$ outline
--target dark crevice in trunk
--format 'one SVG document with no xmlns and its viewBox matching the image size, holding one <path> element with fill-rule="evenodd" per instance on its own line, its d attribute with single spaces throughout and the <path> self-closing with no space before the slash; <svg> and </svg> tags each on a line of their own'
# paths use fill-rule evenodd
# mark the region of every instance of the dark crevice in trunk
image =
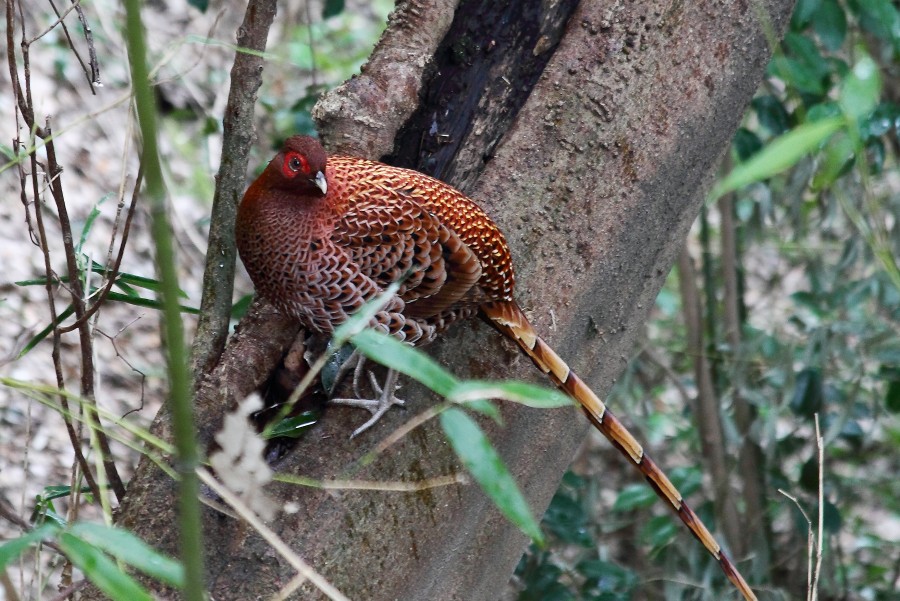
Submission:
<svg viewBox="0 0 900 601">
<path fill-rule="evenodd" d="M 455 14 L 453 24 L 435 54 L 435 59 L 424 86 L 424 99 L 397 136 L 394 153 L 383 160 L 391 164 L 416 169 L 455 185 L 463 190 L 478 178 L 497 145 L 524 104 L 553 54 L 577 5 L 579 0 L 562 0 L 547 7 L 545 1 L 496 2 L 491 0 L 462 0 Z"/>
</svg>

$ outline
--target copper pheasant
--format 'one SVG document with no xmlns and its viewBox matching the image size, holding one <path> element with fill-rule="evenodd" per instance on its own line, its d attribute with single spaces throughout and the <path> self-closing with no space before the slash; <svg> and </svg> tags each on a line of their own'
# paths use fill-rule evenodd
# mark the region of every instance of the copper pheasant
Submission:
<svg viewBox="0 0 900 601">
<path fill-rule="evenodd" d="M 398 293 L 374 318 L 376 328 L 416 346 L 430 342 L 453 322 L 481 313 L 501 332 L 515 341 L 542 371 L 562 390 L 578 402 L 594 426 L 640 470 L 660 497 L 669 505 L 718 562 L 728 578 L 748 600 L 757 598 L 703 523 L 653 460 L 606 406 L 535 331 L 513 297 L 515 279 L 509 248 L 499 228 L 476 203 L 449 185 L 420 173 L 350 156 L 328 155 L 318 141 L 307 136 L 289 137 L 282 149 L 246 191 L 237 213 L 236 236 L 239 253 L 260 295 L 316 333 L 327 334 L 390 284 L 406 276 Z"/>
</svg>

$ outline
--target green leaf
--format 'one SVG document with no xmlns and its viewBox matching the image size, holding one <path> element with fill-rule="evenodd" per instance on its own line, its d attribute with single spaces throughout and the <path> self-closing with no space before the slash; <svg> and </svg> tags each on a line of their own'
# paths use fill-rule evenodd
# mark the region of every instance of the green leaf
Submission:
<svg viewBox="0 0 900 601">
<path fill-rule="evenodd" d="M 254 294 L 248 294 L 241 297 L 238 301 L 233 304 L 231 311 L 231 318 L 235 320 L 239 320 L 244 317 L 254 297 Z"/>
<path fill-rule="evenodd" d="M 760 123 L 774 135 L 779 135 L 790 129 L 790 117 L 780 99 L 773 95 L 764 95 L 756 97 L 752 100 L 751 105 L 756 113 Z M 746 159 L 759 150 L 757 147 Z"/>
<path fill-rule="evenodd" d="M 117 275 L 116 285 L 120 287 L 127 292 L 134 292 L 130 290 L 129 285 L 153 291 L 159 293 L 162 289 L 162 285 L 160 281 L 155 279 L 120 271 Z M 102 265 L 96 262 L 92 262 L 92 270 L 99 273 L 106 273 L 107 269 Z M 182 298 L 188 298 L 188 294 L 179 288 L 178 295 Z"/>
<path fill-rule="evenodd" d="M 50 334 L 53 332 L 54 328 L 59 326 L 62 322 L 74 313 L 74 307 L 70 304 L 67 308 L 60 313 L 54 321 L 43 329 L 31 339 L 17 356 L 17 360 L 21 358 L 29 352 Z"/>
<path fill-rule="evenodd" d="M 896 49 L 897 43 L 896 39 L 900 37 L 900 14 L 890 0 L 864 0 L 856 3 L 859 10 L 860 24 L 865 30 L 886 41 L 893 43 Z"/>
<path fill-rule="evenodd" d="M 267 439 L 282 437 L 294 438 L 298 438 L 305 434 L 312 426 L 316 424 L 321 415 L 320 411 L 304 411 L 298 415 L 285 418 L 270 428 L 266 428 L 265 434 Z"/>
<path fill-rule="evenodd" d="M 39 497 L 43 501 L 47 501 L 70 496 L 72 493 L 72 487 L 68 485 L 55 485 L 51 486 L 46 486 L 43 490 Z M 90 487 L 85 486 L 81 488 L 81 493 L 87 493 L 91 492 Z"/>
<path fill-rule="evenodd" d="M 629 484 L 622 489 L 615 501 L 613 507 L 613 511 L 628 511 L 640 508 L 645 508 L 653 505 L 657 500 L 657 496 L 653 489 L 645 484 Z"/>
<path fill-rule="evenodd" d="M 28 280 L 14 281 L 14 285 L 22 287 L 29 286 L 34 286 L 36 285 L 45 286 L 48 278 L 39 278 Z M 66 281 L 64 278 L 62 281 Z"/>
<path fill-rule="evenodd" d="M 548 388 L 515 381 L 503 381 L 505 382 L 472 380 L 457 383 L 450 393 L 446 395 L 449 401 L 457 403 L 463 403 L 479 399 L 495 399 L 511 401 L 535 408 L 555 408 L 573 404 L 573 400 L 563 393 Z"/>
<path fill-rule="evenodd" d="M 642 529 L 642 536 L 649 541 L 652 546 L 657 549 L 671 543 L 676 537 L 679 531 L 679 526 L 670 515 L 659 515 L 650 519 Z"/>
<path fill-rule="evenodd" d="M 27 533 L 17 538 L 9 540 L 0 545 L 0 573 L 4 570 L 9 563 L 17 558 L 27 549 L 31 546 L 43 540 L 49 539 L 58 529 L 56 525 L 48 523 L 42 525 Z"/>
<path fill-rule="evenodd" d="M 880 137 L 890 132 L 896 122 L 900 126 L 900 105 L 895 104 L 888 102 L 883 102 L 878 105 L 870 118 L 865 122 L 864 127 L 865 136 L 872 137 Z"/>
<path fill-rule="evenodd" d="M 818 10 L 823 0 L 798 0 L 792 16 L 791 27 L 795 31 L 803 29 L 807 25 Z"/>
<path fill-rule="evenodd" d="M 683 497 L 687 497 L 701 488 L 703 477 L 703 472 L 697 467 L 680 467 L 671 470 L 669 474 L 671 481 L 679 491 Z"/>
<path fill-rule="evenodd" d="M 579 562 L 575 567 L 576 572 L 591 580 L 590 585 L 596 590 L 602 593 L 611 594 L 615 593 L 615 596 L 604 595 L 596 599 L 603 600 L 620 599 L 624 600 L 632 598 L 633 591 L 639 582 L 638 574 L 616 564 L 598 559 L 590 559 Z M 584 597 L 591 599 L 595 597 Z"/>
<path fill-rule="evenodd" d="M 155 309 L 162 311 L 163 309 L 162 302 L 158 300 L 132 296 L 110 291 L 106 298 L 111 301 L 116 301 L 137 306 Z M 180 311 L 191 314 L 199 314 L 199 309 L 183 305 L 179 305 Z"/>
<path fill-rule="evenodd" d="M 199 10 L 204 13 L 207 11 L 209 4 L 209 0 L 188 0 L 188 4 Z"/>
<path fill-rule="evenodd" d="M 450 373 L 425 354 L 391 337 L 371 329 L 366 329 L 350 338 L 356 348 L 369 358 L 381 364 L 398 371 L 418 381 L 442 396 L 449 396 L 459 381 Z"/>
<path fill-rule="evenodd" d="M 809 291 L 798 291 L 790 295 L 790 298 L 799 306 L 804 308 L 809 311 L 817 317 L 824 317 L 827 313 L 826 309 L 823 308 L 821 298 L 816 293 Z"/>
<path fill-rule="evenodd" d="M 92 208 L 86 220 L 81 232 L 79 240 L 75 248 L 75 253 L 82 256 L 82 248 L 88 237 L 96 218 L 100 215 L 100 211 L 99 207 L 113 194 L 109 193 L 102 197 Z"/>
<path fill-rule="evenodd" d="M 758 136 L 753 132 L 745 128 L 739 128 L 735 134 L 732 141 L 733 147 L 739 161 L 744 162 L 752 156 L 762 148 L 762 142 Z"/>
<path fill-rule="evenodd" d="M 587 529 L 590 517 L 582 503 L 562 490 L 558 490 L 544 515 L 542 522 L 543 527 L 548 530 L 556 537 L 566 542 L 580 545 L 586 548 L 594 546 L 594 541 Z"/>
<path fill-rule="evenodd" d="M 484 491 L 506 517 L 529 537 L 540 544 L 543 544 L 543 537 L 538 525 L 525 499 L 504 463 L 483 432 L 473 419 L 460 409 L 452 407 L 440 414 L 440 423 L 456 454 Z"/>
<path fill-rule="evenodd" d="M 865 434 L 859 422 L 855 419 L 848 419 L 843 425 L 839 433 L 840 438 L 846 441 L 857 451 L 861 448 L 865 440 Z"/>
<path fill-rule="evenodd" d="M 826 532 L 833 535 L 838 533 L 841 529 L 842 523 L 843 522 L 840 509 L 830 501 L 825 500 L 823 510 L 823 526 Z"/>
<path fill-rule="evenodd" d="M 827 189 L 841 176 L 847 173 L 852 166 L 855 153 L 855 146 L 851 138 L 841 131 L 829 141 L 822 154 L 822 159 L 811 183 L 812 190 L 817 191 Z"/>
<path fill-rule="evenodd" d="M 842 82 L 839 104 L 849 120 L 856 120 L 867 116 L 873 112 L 878 103 L 881 89 L 881 81 L 878 66 L 869 56 L 863 56 L 854 66 L 850 73 Z"/>
<path fill-rule="evenodd" d="M 65 517 L 61 515 L 56 511 L 52 501 L 47 500 L 43 500 L 38 497 L 37 502 L 31 516 L 31 521 L 37 524 L 52 524 L 62 529 L 67 526 L 67 521 Z"/>
<path fill-rule="evenodd" d="M 840 118 L 843 114 L 840 107 L 837 102 L 829 101 L 824 101 L 810 106 L 807 112 L 806 118 L 806 122 L 816 122 L 825 120 L 829 118 Z"/>
<path fill-rule="evenodd" d="M 322 13 L 322 18 L 325 19 L 338 15 L 345 10 L 345 0 L 325 0 L 324 3 Z"/>
<path fill-rule="evenodd" d="M 466 402 L 464 406 L 468 409 L 489 417 L 497 423 L 502 425 L 502 418 L 498 406 L 494 403 L 487 399 L 477 399 L 475 400 Z"/>
<path fill-rule="evenodd" d="M 814 30 L 828 50 L 835 51 L 839 49 L 843 43 L 847 32 L 847 21 L 845 12 L 837 0 L 822 0 L 821 7 L 814 13 L 812 22 Z"/>
<path fill-rule="evenodd" d="M 59 538 L 59 544 L 62 550 L 75 566 L 81 570 L 89 580 L 108 596 L 117 601 L 152 601 L 151 595 L 132 578 L 120 569 L 112 560 L 96 547 L 72 534 L 64 531 Z"/>
<path fill-rule="evenodd" d="M 776 56 L 769 62 L 768 73 L 772 76 L 782 80 L 785 84 L 794 88 L 801 92 L 811 94 L 818 97 L 824 94 L 825 90 L 823 79 L 816 71 L 797 59 L 785 56 Z"/>
<path fill-rule="evenodd" d="M 893 379 L 888 382 L 887 389 L 885 395 L 885 405 L 888 410 L 893 413 L 900 413 L 900 379 Z"/>
<path fill-rule="evenodd" d="M 817 412 L 821 411 L 823 396 L 823 380 L 821 370 L 813 367 L 806 367 L 801 370 L 796 379 L 795 390 L 790 405 L 791 410 L 796 414 L 808 417 L 812 417 Z"/>
<path fill-rule="evenodd" d="M 818 47 L 810 36 L 790 32 L 784 36 L 783 42 L 786 52 L 806 69 L 810 72 L 811 76 L 817 78 L 820 84 L 831 74 L 831 69 L 825 59 L 821 54 Z"/>
<path fill-rule="evenodd" d="M 181 564 L 159 552 L 129 531 L 101 524 L 86 522 L 77 522 L 70 527 L 69 532 L 86 543 L 104 551 L 123 562 L 160 581 L 179 588 L 183 586 L 184 572 Z"/>
<path fill-rule="evenodd" d="M 752 183 L 764 180 L 792 167 L 802 158 L 816 149 L 843 125 L 843 119 L 832 118 L 813 123 L 806 123 L 775 139 L 748 161 L 737 166 L 722 180 L 718 182 L 711 193 L 711 198 L 716 199 L 727 193 Z"/>
</svg>

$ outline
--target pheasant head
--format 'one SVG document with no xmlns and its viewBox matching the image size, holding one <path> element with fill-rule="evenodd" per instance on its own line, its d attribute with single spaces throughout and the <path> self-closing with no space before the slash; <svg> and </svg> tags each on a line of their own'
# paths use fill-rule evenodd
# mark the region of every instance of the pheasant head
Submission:
<svg viewBox="0 0 900 601">
<path fill-rule="evenodd" d="M 331 247 L 329 240 L 340 217 L 341 208 L 334 190 L 330 190 L 326 180 L 327 154 L 317 140 L 305 136 L 295 136 L 286 140 L 282 148 L 247 190 L 238 208 L 235 229 L 238 252 L 257 290 L 282 310 L 309 325 L 311 321 L 306 314 L 311 306 L 308 287 L 314 284 L 322 268 L 323 245 Z"/>
<path fill-rule="evenodd" d="M 283 190 L 299 197 L 320 197 L 326 195 L 327 189 L 325 174 L 327 159 L 326 151 L 315 139 L 305 136 L 294 136 L 286 140 L 281 151 L 270 162 L 262 176 L 267 186 L 271 189 Z"/>
</svg>

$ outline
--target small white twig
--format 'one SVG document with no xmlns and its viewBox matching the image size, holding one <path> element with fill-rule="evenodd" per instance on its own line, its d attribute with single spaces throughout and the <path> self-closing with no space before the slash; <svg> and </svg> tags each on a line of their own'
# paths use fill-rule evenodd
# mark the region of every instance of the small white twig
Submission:
<svg viewBox="0 0 900 601">
<path fill-rule="evenodd" d="M 219 482 L 204 468 L 200 467 L 196 470 L 198 478 L 213 490 L 227 503 L 295 569 L 301 575 L 312 583 L 333 601 L 349 601 L 349 598 L 344 595 L 293 551 L 278 535 L 264 524 L 260 518 L 233 493 Z M 295 585 L 301 585 L 302 581 Z"/>
<path fill-rule="evenodd" d="M 811 601 L 816 601 L 818 596 L 817 591 L 821 571 L 823 547 L 824 497 L 823 493 L 824 469 L 824 450 L 823 439 L 820 432 L 819 417 L 818 412 L 814 416 L 818 462 L 818 506 L 817 543 L 816 548 L 817 552 L 815 569 L 813 573 L 812 592 Z"/>
</svg>

